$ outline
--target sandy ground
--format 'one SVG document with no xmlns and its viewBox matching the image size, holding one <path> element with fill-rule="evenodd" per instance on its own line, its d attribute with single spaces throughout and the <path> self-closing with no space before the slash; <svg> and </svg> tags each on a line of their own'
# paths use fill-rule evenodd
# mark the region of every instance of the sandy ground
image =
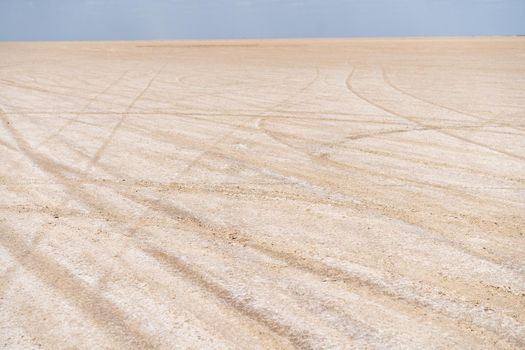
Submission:
<svg viewBox="0 0 525 350">
<path fill-rule="evenodd" d="M 0 347 L 63 349 L 163 348 L 168 349 L 366 348 L 515 349 L 525 346 L 525 38 L 492 39 L 269 41 L 263 42 L 1 43 L 0 53 Z"/>
</svg>

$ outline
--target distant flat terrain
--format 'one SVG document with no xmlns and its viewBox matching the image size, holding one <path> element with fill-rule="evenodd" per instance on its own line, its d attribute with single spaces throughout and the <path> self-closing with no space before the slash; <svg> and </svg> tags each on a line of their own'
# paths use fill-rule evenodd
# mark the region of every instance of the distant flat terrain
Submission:
<svg viewBox="0 0 525 350">
<path fill-rule="evenodd" d="M 289 349 L 407 348 L 416 349 L 517 349 L 525 347 L 525 38 L 472 39 L 332 40 L 193 42 L 0 43 L 0 349 L 146 349 Z"/>
</svg>

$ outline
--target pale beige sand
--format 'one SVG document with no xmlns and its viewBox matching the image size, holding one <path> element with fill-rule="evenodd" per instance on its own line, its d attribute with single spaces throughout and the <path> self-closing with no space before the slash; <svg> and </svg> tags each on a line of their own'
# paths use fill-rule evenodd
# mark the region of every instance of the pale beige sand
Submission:
<svg viewBox="0 0 525 350">
<path fill-rule="evenodd" d="M 525 340 L 525 39 L 493 39 L 252 41 L 241 42 L 25 43 L 0 45 L 0 347 L 27 349 L 166 348 L 220 349 L 313 348 L 502 348 L 524 348 Z"/>
</svg>

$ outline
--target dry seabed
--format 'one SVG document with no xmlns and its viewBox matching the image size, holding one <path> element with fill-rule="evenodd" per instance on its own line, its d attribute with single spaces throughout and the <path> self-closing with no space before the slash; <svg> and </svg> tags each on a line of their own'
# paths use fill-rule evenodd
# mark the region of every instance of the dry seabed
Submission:
<svg viewBox="0 0 525 350">
<path fill-rule="evenodd" d="M 523 38 L 484 39 L 326 40 L 207 42 L 9 43 L 0 44 L 0 348 L 212 348 L 408 348 L 515 349 L 525 347 L 525 42 Z"/>
</svg>

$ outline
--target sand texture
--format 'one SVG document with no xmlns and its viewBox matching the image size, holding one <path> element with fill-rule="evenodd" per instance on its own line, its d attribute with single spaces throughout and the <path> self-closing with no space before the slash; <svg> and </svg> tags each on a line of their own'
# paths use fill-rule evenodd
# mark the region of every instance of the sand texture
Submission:
<svg viewBox="0 0 525 350">
<path fill-rule="evenodd" d="M 289 349 L 517 349 L 525 347 L 525 38 L 494 38 L 488 39 L 325 40 L 209 42 L 9 43 L 0 43 L 0 349 Z"/>
</svg>

